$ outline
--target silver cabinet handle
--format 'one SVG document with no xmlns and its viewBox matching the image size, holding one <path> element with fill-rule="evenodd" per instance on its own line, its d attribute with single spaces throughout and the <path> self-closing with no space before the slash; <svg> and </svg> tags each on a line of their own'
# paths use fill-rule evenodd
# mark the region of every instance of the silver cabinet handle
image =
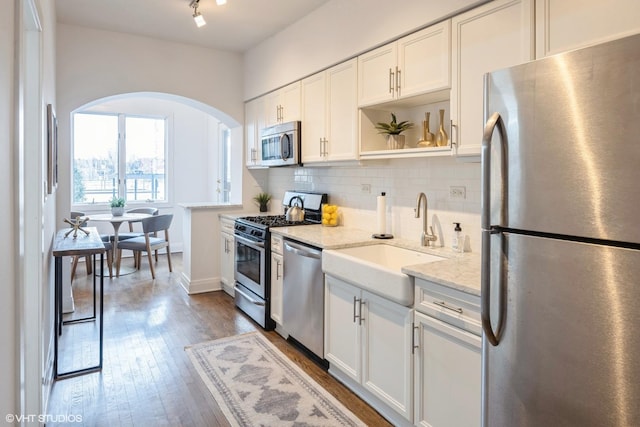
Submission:
<svg viewBox="0 0 640 427">
<path fill-rule="evenodd" d="M 507 171 L 506 146 L 507 142 L 504 124 L 500 115 L 496 112 L 489 118 L 484 129 L 481 152 L 482 165 L 481 176 L 482 187 L 481 206 L 481 230 L 482 238 L 481 243 L 482 247 L 481 262 L 481 316 L 483 330 L 488 341 L 494 346 L 499 345 L 499 337 L 503 326 L 504 294 L 502 280 L 502 273 L 498 274 L 497 283 L 500 305 L 498 323 L 495 332 L 491 321 L 491 299 L 490 295 L 491 287 L 491 258 L 490 254 L 491 246 L 491 234 L 502 233 L 490 225 L 491 201 L 491 143 L 494 132 L 497 128 L 500 134 L 501 152 L 501 180 L 502 204 L 500 208 L 500 223 L 504 223 L 505 215 L 505 208 L 507 197 L 507 187 L 505 178 Z"/>
<path fill-rule="evenodd" d="M 353 296 L 353 322 L 356 323 L 356 318 L 357 320 L 358 316 L 356 313 L 356 302 L 359 301 L 356 297 L 357 296 Z"/>
<path fill-rule="evenodd" d="M 419 327 L 413 323 L 412 324 L 412 354 L 415 354 L 415 351 L 418 347 L 419 349 L 419 344 L 415 344 L 420 340 L 416 340 L 415 334 L 417 329 L 418 331 L 419 329 Z"/>
<path fill-rule="evenodd" d="M 358 324 L 361 325 L 362 325 L 362 323 L 365 319 L 362 314 L 363 307 L 366 303 L 363 299 L 359 299 L 360 304 L 359 311 L 359 319 Z"/>
<path fill-rule="evenodd" d="M 282 277 L 279 272 L 281 264 L 280 261 L 276 261 L 276 279 L 278 280 Z"/>
<path fill-rule="evenodd" d="M 457 136 L 458 131 L 457 129 L 457 125 L 454 124 L 453 120 L 450 120 L 450 130 L 449 137 L 451 145 L 452 148 L 455 144 L 457 147 L 457 140 L 458 134 Z M 454 141 L 453 134 L 454 128 L 456 132 L 456 137 Z"/>
<path fill-rule="evenodd" d="M 393 94 L 393 87 L 394 73 L 391 67 L 389 70 L 389 93 Z"/>
<path fill-rule="evenodd" d="M 401 71 L 396 65 L 396 93 L 397 97 L 400 97 L 401 95 Z"/>
<path fill-rule="evenodd" d="M 433 304 L 437 305 L 444 308 L 458 313 L 461 314 L 463 313 L 463 309 L 458 307 L 454 307 L 449 305 L 444 301 L 433 301 Z"/>
</svg>

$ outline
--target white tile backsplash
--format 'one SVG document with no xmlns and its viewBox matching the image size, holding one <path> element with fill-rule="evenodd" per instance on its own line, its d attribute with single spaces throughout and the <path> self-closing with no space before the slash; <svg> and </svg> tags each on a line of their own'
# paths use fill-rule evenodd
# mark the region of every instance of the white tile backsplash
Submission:
<svg viewBox="0 0 640 427">
<path fill-rule="evenodd" d="M 381 192 L 386 191 L 388 231 L 398 237 L 419 240 L 422 227 L 422 219 L 413 217 L 418 193 L 424 192 L 428 199 L 428 223 L 433 226 L 439 239 L 437 243 L 450 247 L 454 227 L 453 222 L 460 222 L 470 250 L 480 252 L 480 163 L 463 163 L 449 157 L 397 159 L 384 162 L 362 162 L 361 166 L 329 167 L 290 167 L 269 169 L 268 188 L 276 200 L 282 198 L 286 190 L 325 192 L 329 195 L 330 202 L 340 206 L 344 224 L 353 227 L 376 231 L 376 198 Z M 465 186 L 466 198 L 462 200 L 450 200 L 449 186 Z M 370 193 L 362 192 L 362 184 L 370 185 Z"/>
</svg>

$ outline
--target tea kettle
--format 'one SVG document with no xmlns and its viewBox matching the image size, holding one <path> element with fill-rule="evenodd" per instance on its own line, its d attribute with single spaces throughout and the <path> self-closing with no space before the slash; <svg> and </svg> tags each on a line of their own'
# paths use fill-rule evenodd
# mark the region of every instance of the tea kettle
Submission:
<svg viewBox="0 0 640 427">
<path fill-rule="evenodd" d="M 304 221 L 305 212 L 303 208 L 304 207 L 304 203 L 301 197 L 295 196 L 290 199 L 288 208 L 286 212 L 286 220 L 288 221 L 299 222 Z M 294 199 L 297 199 L 294 205 L 292 206 Z M 298 206 L 298 201 L 300 202 L 300 206 Z"/>
</svg>

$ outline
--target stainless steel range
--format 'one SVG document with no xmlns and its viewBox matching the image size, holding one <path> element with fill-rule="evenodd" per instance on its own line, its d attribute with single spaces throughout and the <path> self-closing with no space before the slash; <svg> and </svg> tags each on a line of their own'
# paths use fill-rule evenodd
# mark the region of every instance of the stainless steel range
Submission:
<svg viewBox="0 0 640 427">
<path fill-rule="evenodd" d="M 286 212 L 282 215 L 249 216 L 236 219 L 234 226 L 236 246 L 235 257 L 235 305 L 247 314 L 261 326 L 268 330 L 272 329 L 276 326 L 270 316 L 270 228 L 278 227 L 317 224 L 321 223 L 321 205 L 327 202 L 327 195 L 323 193 L 315 193 L 286 191 L 282 202 Z M 288 207 L 297 203 L 305 210 L 304 221 L 289 221 L 286 217 Z"/>
</svg>

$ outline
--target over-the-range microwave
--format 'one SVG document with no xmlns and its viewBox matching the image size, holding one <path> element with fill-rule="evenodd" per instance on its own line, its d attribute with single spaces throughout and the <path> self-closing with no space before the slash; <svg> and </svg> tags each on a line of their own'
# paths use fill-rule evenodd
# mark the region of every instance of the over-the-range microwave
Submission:
<svg viewBox="0 0 640 427">
<path fill-rule="evenodd" d="M 301 138 L 300 121 L 294 121 L 276 125 L 263 129 L 261 133 L 261 155 L 260 164 L 263 166 L 280 166 L 297 165 L 301 164 L 300 147 Z"/>
</svg>

